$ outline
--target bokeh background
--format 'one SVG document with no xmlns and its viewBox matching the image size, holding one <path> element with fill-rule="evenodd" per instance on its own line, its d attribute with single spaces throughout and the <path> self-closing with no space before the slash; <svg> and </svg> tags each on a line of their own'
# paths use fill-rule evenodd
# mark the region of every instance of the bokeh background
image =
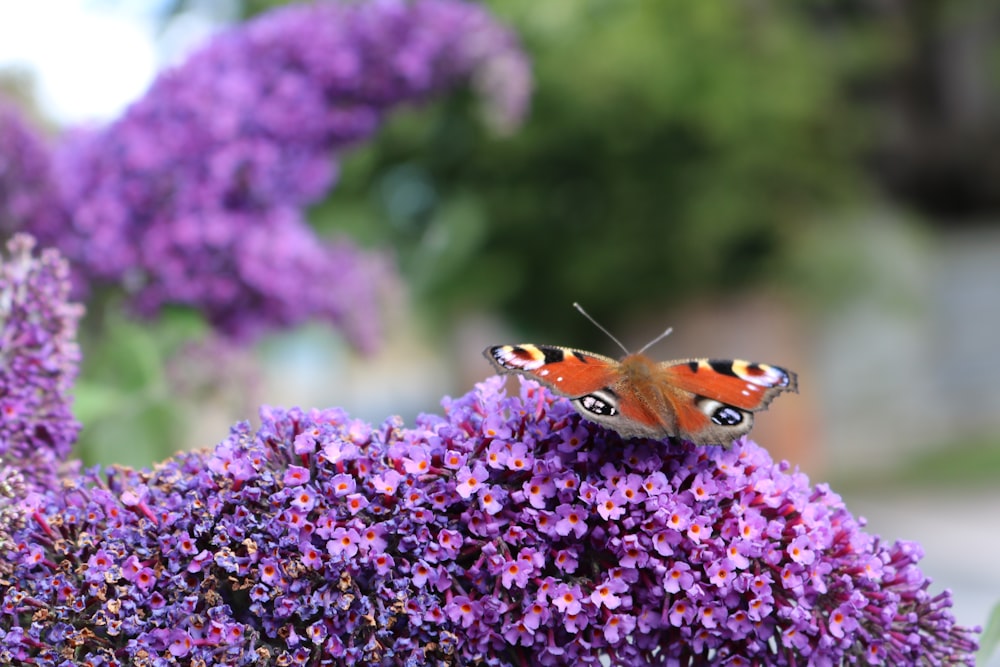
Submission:
<svg viewBox="0 0 1000 667">
<path fill-rule="evenodd" d="M 575 346 L 615 356 L 618 348 L 570 307 L 576 300 L 634 350 L 670 325 L 675 332 L 650 352 L 658 358 L 737 357 L 783 365 L 800 373 L 800 395 L 780 398 L 758 421 L 754 438 L 820 482 L 828 482 L 886 539 L 917 539 L 928 553 L 923 565 L 941 586 L 953 587 L 960 622 L 982 625 L 1000 592 L 1000 378 L 1000 5 L 983 0 L 715 1 L 664 0 L 488 1 L 490 9 L 516 29 L 533 61 L 535 92 L 526 124 L 506 137 L 488 133 L 463 92 L 396 114 L 374 141 L 343 155 L 339 183 L 309 215 L 316 228 L 383 252 L 396 274 L 384 287 L 385 342 L 373 355 L 358 355 L 337 333 L 319 325 L 275 335 L 244 348 L 207 342 L 204 324 L 188 312 L 170 312 L 152 324 L 132 321 L 106 304 L 92 306 L 81 335 L 85 363 L 76 391 L 76 412 L 85 426 L 78 452 L 89 462 L 147 465 L 182 448 L 211 446 L 239 419 L 252 419 L 260 404 L 342 407 L 371 421 L 437 410 L 442 395 L 463 393 L 490 371 L 480 352 L 488 344 L 527 341 Z M 246 0 L 30 2 L 0 4 L 0 88 L 54 132 L 82 122 L 108 122 L 143 91 L 157 70 L 176 62 L 221 29 L 275 4 Z"/>
</svg>

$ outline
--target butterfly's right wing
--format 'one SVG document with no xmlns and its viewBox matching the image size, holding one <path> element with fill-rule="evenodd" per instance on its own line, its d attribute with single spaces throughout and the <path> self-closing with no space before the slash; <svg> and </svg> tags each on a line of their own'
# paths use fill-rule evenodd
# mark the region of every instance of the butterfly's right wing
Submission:
<svg viewBox="0 0 1000 667">
<path fill-rule="evenodd" d="M 538 381 L 561 395 L 576 399 L 602 389 L 609 389 L 618 379 L 618 361 L 607 357 L 565 347 L 529 344 L 491 346 L 484 351 L 484 355 L 502 373 L 517 373 Z"/>
</svg>

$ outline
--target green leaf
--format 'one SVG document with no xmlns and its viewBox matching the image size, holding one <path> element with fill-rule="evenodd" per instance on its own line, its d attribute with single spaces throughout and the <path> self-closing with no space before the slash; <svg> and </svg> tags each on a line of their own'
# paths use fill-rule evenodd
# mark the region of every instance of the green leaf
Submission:
<svg viewBox="0 0 1000 667">
<path fill-rule="evenodd" d="M 96 463 L 121 465 L 133 468 L 146 468 L 174 453 L 184 427 L 177 409 L 171 402 L 163 400 L 159 401 L 147 396 L 138 396 L 133 400 L 124 404 L 118 402 L 119 412 L 104 419 L 85 424 L 81 439 L 77 446 L 77 453 L 89 464 Z"/>
<path fill-rule="evenodd" d="M 986 664 L 994 654 L 1000 641 L 1000 602 L 997 602 L 992 609 L 985 628 L 980 638 L 980 648 L 976 656 L 976 664 Z"/>
<path fill-rule="evenodd" d="M 75 384 L 73 390 L 73 412 L 76 418 L 83 424 L 88 424 L 105 418 L 115 413 L 125 399 L 126 393 L 117 387 L 111 386 L 104 383 L 96 383 L 80 379 Z"/>
</svg>

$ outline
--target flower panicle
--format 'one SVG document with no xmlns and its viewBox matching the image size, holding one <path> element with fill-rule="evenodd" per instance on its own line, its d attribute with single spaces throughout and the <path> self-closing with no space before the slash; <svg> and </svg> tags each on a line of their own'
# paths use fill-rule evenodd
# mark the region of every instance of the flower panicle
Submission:
<svg viewBox="0 0 1000 667">
<path fill-rule="evenodd" d="M 959 627 L 950 613 L 950 593 L 928 594 L 929 580 L 916 568 L 922 552 L 912 543 L 885 544 L 865 533 L 832 490 L 770 460 L 765 450 L 745 439 L 729 449 L 621 438 L 579 418 L 566 401 L 527 381 L 518 396 L 506 396 L 498 378 L 445 405 L 444 415 L 421 415 L 412 428 L 393 418 L 375 428 L 338 410 L 262 409 L 258 430 L 241 423 L 215 450 L 178 456 L 148 473 L 118 471 L 100 478 L 90 474 L 43 510 L 59 539 L 48 539 L 31 523 L 15 535 L 18 547 L 6 556 L 15 572 L 1 592 L 0 649 L 10 656 L 40 660 L 73 644 L 79 655 L 117 665 L 156 652 L 192 662 L 248 664 L 264 659 L 280 664 L 704 664 L 972 664 L 976 630 Z M 26 623 L 34 599 L 49 604 L 49 623 Z"/>
<path fill-rule="evenodd" d="M 56 186 L 52 173 L 52 158 L 50 145 L 13 105 L 0 97 L 0 234 L 6 239 L 20 231 L 31 229 L 35 235 L 45 234 L 62 225 L 64 212 L 60 206 Z"/>
<path fill-rule="evenodd" d="M 0 470 L 0 551 L 9 550 L 16 546 L 12 534 L 22 529 L 25 524 L 27 509 L 22 500 L 28 496 L 28 490 L 23 473 L 9 465 L 1 465 Z M 0 562 L 0 577 L 5 576 L 11 571 L 8 563 Z"/>
<path fill-rule="evenodd" d="M 57 473 L 76 439 L 80 426 L 72 415 L 70 391 L 78 371 L 80 352 L 75 339 L 77 324 L 82 314 L 82 307 L 69 301 L 68 266 L 55 250 L 48 249 L 36 254 L 34 239 L 20 233 L 7 242 L 7 257 L 0 257 L 0 462 L 17 470 L 23 476 L 26 487 L 38 491 L 58 488 Z"/>
<path fill-rule="evenodd" d="M 4 198 L 5 171 L 0 168 L 0 226 L 31 231 L 45 245 L 57 247 L 72 261 L 80 293 L 95 285 L 117 284 L 129 294 L 136 312 L 153 317 L 168 305 L 184 305 L 200 311 L 218 331 L 238 339 L 320 318 L 335 324 L 361 349 L 372 349 L 379 337 L 377 306 L 390 274 L 386 257 L 362 251 L 347 241 L 320 240 L 307 222 L 304 210 L 331 189 L 337 179 L 337 161 L 330 157 L 372 137 L 388 113 L 406 103 L 420 102 L 469 81 L 480 90 L 494 125 L 508 132 L 523 118 L 531 86 L 529 65 L 512 32 L 500 25 L 481 5 L 460 0 L 416 0 L 412 2 L 309 3 L 275 9 L 219 35 L 182 64 L 159 75 L 147 93 L 110 126 L 72 131 L 50 153 L 17 120 L 0 115 L 0 132 L 18 139 L 10 196 Z"/>
</svg>

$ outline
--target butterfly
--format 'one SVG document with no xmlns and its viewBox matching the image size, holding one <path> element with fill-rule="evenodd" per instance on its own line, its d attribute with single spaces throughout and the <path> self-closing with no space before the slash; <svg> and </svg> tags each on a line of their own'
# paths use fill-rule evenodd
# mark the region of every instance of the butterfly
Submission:
<svg viewBox="0 0 1000 667">
<path fill-rule="evenodd" d="M 617 339 L 574 303 L 575 307 L 617 343 L 627 354 L 621 361 L 597 354 L 567 347 L 529 344 L 490 346 L 483 353 L 501 373 L 514 373 L 530 377 L 572 401 L 573 406 L 583 417 L 613 430 L 625 437 L 680 438 L 698 445 L 711 444 L 729 446 L 737 438 L 749 432 L 753 424 L 753 413 L 765 409 L 776 396 L 787 391 L 797 392 L 797 375 L 777 366 L 738 360 L 693 359 L 656 362 L 642 353 L 670 333 L 668 329 L 636 353 L 630 353 Z"/>
</svg>

